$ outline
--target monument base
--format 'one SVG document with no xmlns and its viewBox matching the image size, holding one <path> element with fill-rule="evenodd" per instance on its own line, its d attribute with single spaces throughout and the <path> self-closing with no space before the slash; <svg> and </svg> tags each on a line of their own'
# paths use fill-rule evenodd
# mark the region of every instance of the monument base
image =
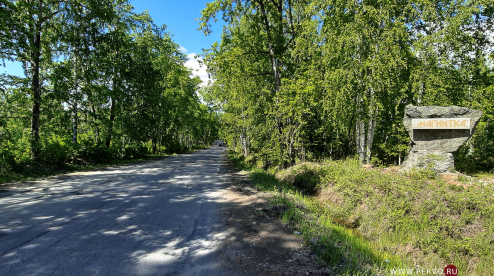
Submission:
<svg viewBox="0 0 494 276">
<path fill-rule="evenodd" d="M 412 150 L 407 157 L 402 165 L 401 171 L 409 171 L 413 169 L 430 169 L 437 173 L 454 172 L 454 157 L 451 152 L 435 151 L 428 151 L 424 150 L 414 151 Z"/>
</svg>

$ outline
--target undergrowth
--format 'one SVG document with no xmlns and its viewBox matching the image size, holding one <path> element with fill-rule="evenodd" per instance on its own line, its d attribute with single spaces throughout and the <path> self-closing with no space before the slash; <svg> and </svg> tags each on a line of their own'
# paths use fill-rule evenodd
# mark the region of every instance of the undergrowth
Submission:
<svg viewBox="0 0 494 276">
<path fill-rule="evenodd" d="M 446 181 L 432 177 L 429 173 L 416 172 L 407 176 L 392 173 L 382 168 L 374 169 L 362 168 L 357 160 L 334 161 L 322 163 L 303 163 L 281 171 L 259 169 L 245 162 L 242 157 L 230 150 L 230 158 L 240 168 L 248 171 L 255 185 L 263 191 L 270 191 L 275 194 L 275 204 L 282 204 L 288 207 L 282 215 L 282 220 L 292 225 L 301 232 L 307 244 L 312 246 L 317 250 L 321 260 L 339 274 L 389 275 L 393 268 L 443 269 L 449 264 L 454 264 L 458 268 L 461 275 L 494 275 L 494 188 L 490 185 L 472 185 L 466 187 L 448 184 Z"/>
<path fill-rule="evenodd" d="M 0 184 L 8 182 L 30 180 L 61 174 L 93 169 L 107 166 L 123 164 L 131 162 L 137 162 L 157 158 L 164 157 L 167 155 L 159 154 L 148 154 L 148 155 L 138 158 L 117 159 L 99 162 L 81 163 L 83 162 L 75 163 L 68 163 L 56 164 L 45 162 L 38 162 L 32 161 L 18 164 L 16 167 L 6 172 L 0 173 Z"/>
<path fill-rule="evenodd" d="M 18 161 L 7 162 L 0 160 L 0 184 L 17 181 L 31 180 L 61 174 L 98 168 L 107 166 L 116 165 L 165 157 L 171 154 L 188 152 L 208 148 L 206 145 L 197 145 L 190 149 L 186 148 L 176 149 L 177 151 L 163 151 L 153 154 L 147 148 L 137 145 L 128 145 L 122 153 L 114 148 L 107 149 L 106 146 L 101 146 L 86 147 L 83 145 L 78 146 L 78 151 L 71 154 L 67 154 L 71 150 L 60 151 L 60 145 L 54 149 L 50 150 L 46 147 L 43 152 L 43 157 L 38 160 L 26 159 Z"/>
</svg>

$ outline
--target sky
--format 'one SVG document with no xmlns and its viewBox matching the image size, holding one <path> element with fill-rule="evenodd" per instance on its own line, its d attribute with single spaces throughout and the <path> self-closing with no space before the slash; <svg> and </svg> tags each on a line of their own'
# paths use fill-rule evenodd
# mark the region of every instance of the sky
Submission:
<svg viewBox="0 0 494 276">
<path fill-rule="evenodd" d="M 212 0 L 129 0 L 134 7 L 134 12 L 141 12 L 147 10 L 157 25 L 167 24 L 167 29 L 172 35 L 173 41 L 182 47 L 183 52 L 187 54 L 189 60 L 186 65 L 194 70 L 194 74 L 199 76 L 203 80 L 203 84 L 207 83 L 208 77 L 205 66 L 200 68 L 198 63 L 194 56 L 201 53 L 203 49 L 209 48 L 216 41 L 221 41 L 222 23 L 221 19 L 214 23 L 212 27 L 213 33 L 206 37 L 201 31 L 197 31 L 198 23 L 195 19 L 199 18 L 201 10 L 206 7 L 206 3 L 214 1 Z"/>
<path fill-rule="evenodd" d="M 198 63 L 194 56 L 201 53 L 203 49 L 209 48 L 216 41 L 221 41 L 222 22 L 221 18 L 217 23 L 213 23 L 213 33 L 206 37 L 201 31 L 197 31 L 198 23 L 195 19 L 200 17 L 200 11 L 207 6 L 205 4 L 214 0 L 128 0 L 134 7 L 134 12 L 139 13 L 147 10 L 157 26 L 165 24 L 168 30 L 171 34 L 174 42 L 180 45 L 183 52 L 188 56 L 189 60 L 185 65 L 194 70 L 194 75 L 199 76 L 202 80 L 207 82 L 206 67 L 200 68 Z M 0 67 L 0 73 L 6 72 L 13 75 L 24 76 L 20 63 L 13 63 L 5 61 L 7 67 Z"/>
</svg>

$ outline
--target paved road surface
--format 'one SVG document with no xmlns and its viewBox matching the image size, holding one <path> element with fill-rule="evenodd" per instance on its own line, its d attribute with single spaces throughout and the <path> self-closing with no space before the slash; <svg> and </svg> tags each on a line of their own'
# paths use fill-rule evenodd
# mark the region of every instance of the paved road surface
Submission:
<svg viewBox="0 0 494 276">
<path fill-rule="evenodd" d="M 212 148 L 190 154 L 174 156 L 165 159 L 76 174 L 48 181 L 32 186 L 28 192 L 0 195 L 0 275 L 229 275 L 219 263 L 217 254 L 218 248 L 227 235 L 224 231 L 218 211 L 220 204 L 226 200 L 222 197 L 222 176 L 219 171 L 223 160 L 224 148 Z"/>
</svg>

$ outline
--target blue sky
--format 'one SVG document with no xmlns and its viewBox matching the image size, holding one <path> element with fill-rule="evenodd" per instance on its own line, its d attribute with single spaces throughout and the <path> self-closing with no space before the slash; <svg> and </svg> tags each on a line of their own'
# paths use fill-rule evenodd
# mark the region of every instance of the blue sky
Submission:
<svg viewBox="0 0 494 276">
<path fill-rule="evenodd" d="M 195 19 L 200 17 L 200 11 L 206 7 L 206 3 L 214 1 L 212 0 L 129 0 L 134 7 L 134 12 L 138 13 L 147 10 L 157 25 L 167 24 L 167 29 L 172 35 L 172 39 L 181 46 L 190 59 L 186 65 L 195 70 L 195 75 L 199 75 L 204 81 L 207 76 L 204 68 L 199 68 L 198 62 L 193 58 L 195 54 L 200 54 L 203 49 L 209 48 L 216 41 L 220 41 L 221 37 L 222 23 L 221 18 L 217 23 L 213 24 L 213 33 L 206 37 L 201 31 L 197 31 L 198 23 Z M 7 72 L 10 74 L 23 76 L 22 67 L 18 64 L 5 61 L 8 68 L 0 67 L 0 73 Z"/>
<path fill-rule="evenodd" d="M 205 67 L 201 68 L 194 56 L 201 53 L 203 49 L 209 48 L 216 41 L 220 41 L 223 22 L 221 19 L 212 26 L 213 33 L 206 37 L 201 31 L 197 31 L 198 23 L 195 19 L 199 18 L 201 10 L 205 8 L 207 3 L 214 0 L 129 0 L 134 7 L 134 12 L 142 12 L 146 10 L 154 20 L 155 24 L 160 25 L 166 24 L 168 32 L 171 32 L 173 40 L 182 47 L 183 51 L 188 55 L 189 60 L 185 65 L 194 70 L 194 75 L 199 76 L 203 81 L 204 85 L 208 78 Z"/>
<path fill-rule="evenodd" d="M 206 7 L 206 3 L 213 1 L 211 0 L 129 0 L 134 7 L 134 12 L 141 12 L 147 10 L 157 25 L 167 24 L 167 28 L 171 33 L 175 42 L 187 49 L 189 53 L 200 53 L 203 48 L 209 48 L 211 44 L 221 39 L 221 32 L 222 28 L 220 19 L 213 27 L 213 33 L 207 38 L 201 31 L 197 31 L 198 23 L 195 19 L 200 17 L 200 11 Z"/>
</svg>

